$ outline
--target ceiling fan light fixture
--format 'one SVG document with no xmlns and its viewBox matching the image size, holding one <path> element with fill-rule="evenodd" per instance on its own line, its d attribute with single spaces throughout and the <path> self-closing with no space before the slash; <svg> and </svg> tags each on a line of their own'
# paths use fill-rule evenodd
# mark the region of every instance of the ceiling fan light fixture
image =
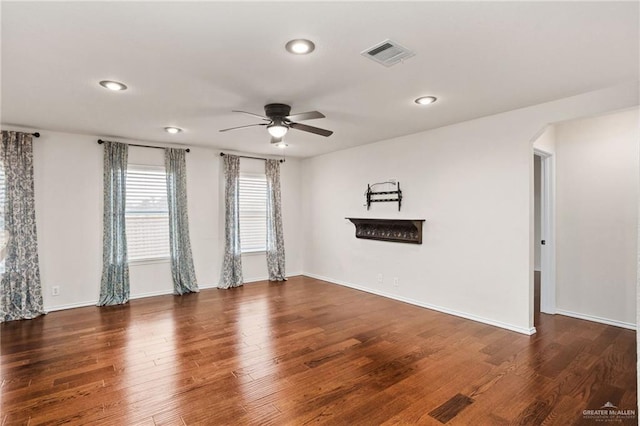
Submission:
<svg viewBox="0 0 640 426">
<path fill-rule="evenodd" d="M 267 125 L 267 129 L 270 135 L 275 138 L 281 138 L 287 133 L 288 129 L 288 127 L 280 123 L 275 123 L 268 126 Z"/>
<path fill-rule="evenodd" d="M 168 133 L 172 134 L 176 134 L 182 132 L 183 130 L 183 129 L 176 127 L 164 127 L 164 130 Z"/>
<path fill-rule="evenodd" d="M 287 51 L 293 54 L 300 55 L 308 54 L 312 52 L 315 48 L 315 44 L 311 41 L 306 39 L 295 39 L 286 43 L 285 47 Z"/>
<path fill-rule="evenodd" d="M 116 91 L 122 91 L 127 89 L 126 85 L 120 82 L 107 80 L 104 80 L 99 82 L 100 86 L 101 86 L 109 90 Z"/>
<path fill-rule="evenodd" d="M 417 104 L 422 105 L 428 105 L 433 103 L 437 101 L 437 98 L 433 96 L 423 96 L 418 98 L 413 101 Z"/>
</svg>

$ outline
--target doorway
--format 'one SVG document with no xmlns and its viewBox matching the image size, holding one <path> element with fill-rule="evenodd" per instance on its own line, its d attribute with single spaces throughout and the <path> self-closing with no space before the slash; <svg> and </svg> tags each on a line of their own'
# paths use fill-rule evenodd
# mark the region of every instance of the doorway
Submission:
<svg viewBox="0 0 640 426">
<path fill-rule="evenodd" d="M 553 158 L 552 154 L 538 149 L 534 149 L 534 272 L 534 326 L 540 325 L 541 314 L 555 314 L 556 295 L 555 288 L 555 260 L 554 237 L 554 215 Z"/>
<path fill-rule="evenodd" d="M 541 218 L 542 178 L 541 173 L 542 163 L 542 159 L 540 155 L 534 154 L 534 273 L 534 326 L 540 326 L 540 295 L 541 291 L 540 287 L 541 261 L 541 257 L 542 245 L 546 245 L 546 241 L 542 239 L 542 232 L 541 227 L 542 223 Z"/>
</svg>

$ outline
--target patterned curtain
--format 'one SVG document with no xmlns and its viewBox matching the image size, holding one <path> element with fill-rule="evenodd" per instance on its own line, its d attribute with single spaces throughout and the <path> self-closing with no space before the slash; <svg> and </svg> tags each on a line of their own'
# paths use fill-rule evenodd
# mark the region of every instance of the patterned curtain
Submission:
<svg viewBox="0 0 640 426">
<path fill-rule="evenodd" d="M 21 132 L 2 131 L 2 136 L 0 157 L 5 177 L 3 212 L 2 218 L 5 246 L 4 271 L 0 283 L 0 322 L 22 319 L 32 319 L 44 313 L 39 267 L 35 216 L 34 193 L 33 154 L 32 136 Z"/>
<path fill-rule="evenodd" d="M 243 285 L 240 239 L 239 205 L 239 174 L 240 158 L 232 155 L 224 155 L 224 162 L 225 184 L 225 249 L 220 282 L 218 287 L 225 289 Z"/>
<path fill-rule="evenodd" d="M 185 149 L 179 149 L 165 148 L 165 162 L 167 185 L 167 195 L 169 214 L 169 225 L 171 260 L 171 266 L 174 285 L 174 294 L 180 295 L 199 291 L 195 274 L 192 255 L 189 233 L 187 206 L 187 194 Z"/>
<path fill-rule="evenodd" d="M 265 164 L 265 168 L 267 184 L 267 228 L 266 253 L 268 272 L 270 281 L 285 281 L 285 254 L 282 223 L 281 210 L 280 171 L 280 163 L 276 160 L 266 160 Z"/>
<path fill-rule="evenodd" d="M 103 225 L 103 268 L 98 306 L 123 304 L 128 302 L 130 292 L 125 223 L 126 183 L 128 151 L 128 145 L 120 143 L 105 141 L 104 146 L 104 202 Z"/>
</svg>

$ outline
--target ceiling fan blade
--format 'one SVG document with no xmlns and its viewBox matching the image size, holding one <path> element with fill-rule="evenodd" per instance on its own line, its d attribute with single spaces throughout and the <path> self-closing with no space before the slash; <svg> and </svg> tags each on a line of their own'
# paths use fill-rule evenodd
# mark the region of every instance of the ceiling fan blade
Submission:
<svg viewBox="0 0 640 426">
<path fill-rule="evenodd" d="M 312 119 L 325 118 L 325 115 L 317 111 L 311 111 L 309 112 L 301 113 L 290 115 L 286 117 L 285 118 L 291 121 L 301 121 L 308 120 Z"/>
<path fill-rule="evenodd" d="M 237 110 L 232 110 L 232 112 L 237 112 L 242 113 L 256 117 L 260 118 L 267 121 L 270 121 L 270 119 L 261 115 L 245 111 Z"/>
<path fill-rule="evenodd" d="M 241 126 L 235 127 L 219 130 L 219 132 L 224 132 L 232 130 L 240 129 L 245 128 L 257 126 L 265 126 L 269 123 L 257 123 L 259 124 L 254 124 Z"/>
<path fill-rule="evenodd" d="M 327 137 L 333 134 L 333 131 L 323 129 L 298 123 L 290 123 L 289 126 L 294 129 L 312 133 L 323 136 Z"/>
</svg>

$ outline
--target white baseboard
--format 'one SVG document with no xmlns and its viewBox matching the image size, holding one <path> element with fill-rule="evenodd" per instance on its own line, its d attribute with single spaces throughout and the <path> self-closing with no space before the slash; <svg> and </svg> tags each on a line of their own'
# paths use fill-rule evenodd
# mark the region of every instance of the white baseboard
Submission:
<svg viewBox="0 0 640 426">
<path fill-rule="evenodd" d="M 134 295 L 130 295 L 130 300 L 132 300 L 150 297 L 166 295 L 170 295 L 173 294 L 173 289 L 169 290 L 165 289 L 166 290 L 161 290 L 157 291 L 147 292 Z"/>
<path fill-rule="evenodd" d="M 304 275 L 324 281 L 348 287 L 407 303 L 429 309 L 467 319 L 516 332 L 527 335 L 532 335 L 536 333 L 535 327 L 530 328 L 526 328 L 470 314 L 435 305 L 396 295 L 346 282 L 341 280 L 337 280 L 306 272 Z"/>
<path fill-rule="evenodd" d="M 173 294 L 171 289 L 171 291 L 162 291 L 147 293 L 135 296 L 131 296 L 131 299 L 136 299 L 145 297 L 149 297 L 168 294 Z M 268 275 L 263 276 L 248 278 L 244 280 L 243 284 L 249 284 L 268 280 Z M 214 289 L 218 288 L 218 284 L 199 284 L 199 290 L 210 289 Z M 300 272 L 299 272 L 285 274 L 287 278 L 299 275 L 304 275 Z"/>
<path fill-rule="evenodd" d="M 96 300 L 73 303 L 53 306 L 45 306 L 44 309 L 47 312 L 51 312 L 77 308 L 91 306 L 96 306 L 98 302 L 97 298 Z M 173 295 L 173 289 L 169 290 L 166 289 L 157 291 L 141 293 L 129 296 L 131 300 L 164 295 Z M 261 281 L 265 281 L 268 280 L 268 275 L 263 277 L 257 277 L 245 280 L 244 284 L 249 284 Z M 199 285 L 199 290 L 208 289 L 213 289 L 218 288 L 216 284 L 205 284 L 203 285 Z M 293 273 L 287 274 L 287 278 L 299 275 L 304 275 L 300 272 Z"/>
<path fill-rule="evenodd" d="M 268 275 L 264 275 L 264 276 L 253 277 L 244 279 L 244 284 L 248 284 L 262 281 L 266 281 L 269 279 Z M 303 275 L 304 274 L 300 272 L 296 272 L 294 273 L 288 273 L 286 274 L 286 278 L 288 278 L 299 275 Z"/>
<path fill-rule="evenodd" d="M 96 306 L 98 301 L 99 300 L 96 300 L 92 301 L 88 301 L 69 304 L 61 305 L 46 307 L 44 308 L 47 313 L 50 312 L 58 311 L 77 308 L 92 306 Z"/>
<path fill-rule="evenodd" d="M 96 300 L 90 301 L 81 302 L 69 304 L 59 305 L 49 307 L 45 307 L 46 312 L 51 312 L 84 307 L 92 306 L 96 306 L 98 302 L 97 298 Z M 161 291 L 148 292 L 139 294 L 131 295 L 130 296 L 129 300 L 141 299 L 142 298 L 173 294 L 171 290 L 159 290 Z"/>
<path fill-rule="evenodd" d="M 98 302 L 97 298 L 96 300 L 67 304 L 48 307 L 44 307 L 47 312 L 51 312 L 77 308 L 91 306 L 96 306 Z M 129 300 L 141 299 L 143 298 L 159 296 L 166 295 L 173 295 L 173 289 L 169 290 L 165 289 L 161 290 L 130 295 Z"/>
<path fill-rule="evenodd" d="M 289 278 L 297 276 L 301 276 L 305 273 L 298 271 L 297 272 L 289 273 L 286 274 L 286 277 Z"/>
<path fill-rule="evenodd" d="M 200 290 L 207 289 L 217 288 L 217 284 L 205 284 L 203 285 L 199 284 L 199 288 Z"/>
<path fill-rule="evenodd" d="M 260 276 L 256 277 L 245 278 L 242 284 L 248 284 L 263 281 L 268 280 L 268 276 Z"/>
<path fill-rule="evenodd" d="M 637 328 L 636 324 L 624 322 L 616 320 L 609 319 L 587 314 L 578 313 L 559 309 L 556 309 L 556 314 L 562 315 L 570 317 L 604 324 L 623 328 L 632 330 L 636 330 Z"/>
<path fill-rule="evenodd" d="M 96 306 L 98 302 L 97 298 L 96 300 L 75 303 L 48 307 L 45 308 L 47 312 L 51 312 L 69 309 L 91 306 Z M 164 290 L 142 293 L 138 294 L 130 295 L 129 300 L 132 300 L 150 297 L 165 295 L 169 295 L 173 294 L 173 290 Z"/>
</svg>

